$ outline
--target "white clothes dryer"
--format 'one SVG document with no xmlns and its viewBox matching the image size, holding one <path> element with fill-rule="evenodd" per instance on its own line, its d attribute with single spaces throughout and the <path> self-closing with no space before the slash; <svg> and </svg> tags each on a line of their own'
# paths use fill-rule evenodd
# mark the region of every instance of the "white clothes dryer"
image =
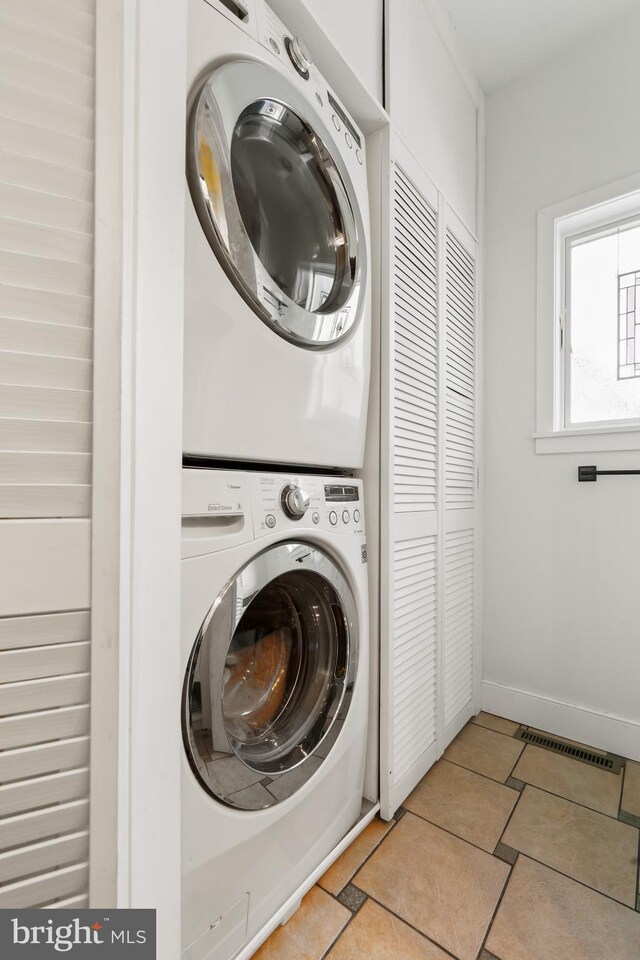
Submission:
<svg viewBox="0 0 640 960">
<path fill-rule="evenodd" d="M 183 697 L 181 718 L 184 748 L 182 778 L 182 891 L 183 957 L 189 960 L 230 960 L 262 930 L 357 821 L 361 811 L 367 733 L 369 656 L 366 553 L 362 483 L 358 480 L 284 473 L 258 473 L 189 469 L 183 471 L 182 630 Z"/>
<path fill-rule="evenodd" d="M 190 0 L 188 49 L 189 79 L 185 259 L 184 415 L 183 450 L 187 456 L 229 460 L 355 468 L 362 465 L 366 422 L 370 350 L 369 220 L 364 137 L 312 62 L 302 41 L 292 37 L 263 0 Z"/>
</svg>

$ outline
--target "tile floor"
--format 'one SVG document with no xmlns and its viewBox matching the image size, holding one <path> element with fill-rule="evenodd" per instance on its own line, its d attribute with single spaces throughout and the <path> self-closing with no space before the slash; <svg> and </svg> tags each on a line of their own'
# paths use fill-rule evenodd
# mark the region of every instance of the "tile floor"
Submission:
<svg viewBox="0 0 640 960">
<path fill-rule="evenodd" d="M 615 775 L 584 763 L 513 739 L 517 723 L 482 713 L 467 725 L 410 795 L 391 824 L 375 819 L 322 877 L 287 924 L 277 929 L 256 955 L 257 960 L 513 960 L 640 960 L 640 897 L 638 887 L 640 820 L 640 764 L 627 761 L 624 773 Z"/>
</svg>

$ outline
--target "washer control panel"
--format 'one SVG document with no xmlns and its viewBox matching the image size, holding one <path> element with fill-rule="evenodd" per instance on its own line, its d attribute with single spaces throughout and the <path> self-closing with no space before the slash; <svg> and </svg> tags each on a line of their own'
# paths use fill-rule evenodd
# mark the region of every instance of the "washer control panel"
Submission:
<svg viewBox="0 0 640 960">
<path fill-rule="evenodd" d="M 343 535 L 364 534 L 362 483 L 358 480 L 335 478 L 326 478 L 321 476 L 276 474 L 258 474 L 253 479 L 253 504 L 254 534 L 258 536 L 277 531 L 293 531 L 302 527 L 313 527 Z"/>
</svg>

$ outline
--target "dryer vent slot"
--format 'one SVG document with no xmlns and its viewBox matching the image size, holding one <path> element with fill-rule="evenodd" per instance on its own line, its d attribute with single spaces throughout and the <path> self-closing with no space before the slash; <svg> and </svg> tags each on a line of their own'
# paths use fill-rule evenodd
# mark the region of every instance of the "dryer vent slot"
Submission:
<svg viewBox="0 0 640 960">
<path fill-rule="evenodd" d="M 248 22 L 249 18 L 249 12 L 247 4 L 242 1 L 244 0 L 218 0 L 219 3 L 233 15 L 243 22 Z"/>
</svg>

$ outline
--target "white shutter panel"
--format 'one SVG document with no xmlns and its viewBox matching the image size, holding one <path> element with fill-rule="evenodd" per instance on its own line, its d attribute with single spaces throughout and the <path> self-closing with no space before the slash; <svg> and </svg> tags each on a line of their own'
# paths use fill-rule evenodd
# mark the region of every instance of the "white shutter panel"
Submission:
<svg viewBox="0 0 640 960">
<path fill-rule="evenodd" d="M 0 907 L 66 906 L 77 908 L 88 903 L 90 619 L 89 594 L 90 524 L 91 498 L 92 345 L 95 0 L 0 0 L 0 518 L 0 541 L 4 588 L 0 593 Z"/>
<path fill-rule="evenodd" d="M 437 571 L 438 325 L 438 194 L 400 142 L 394 139 L 388 219 L 382 233 L 390 242 L 385 261 L 389 269 L 388 318 L 383 316 L 381 353 L 383 358 L 382 395 L 381 610 L 381 811 L 388 819 L 435 759 L 437 700 Z"/>
<path fill-rule="evenodd" d="M 443 732 L 443 749 L 473 714 L 474 698 L 476 543 L 476 363 L 477 347 L 476 243 L 451 211 L 447 209 L 444 227 L 444 355 L 444 421 L 445 437 L 444 508 L 442 672 Z"/>
<path fill-rule="evenodd" d="M 90 516 L 91 341 L 93 257 L 93 154 L 94 18 L 91 6 L 80 10 L 64 0 L 54 0 L 44 5 L 36 0 L 0 0 L 0 453 L 0 516 L 4 518 Z"/>
</svg>

